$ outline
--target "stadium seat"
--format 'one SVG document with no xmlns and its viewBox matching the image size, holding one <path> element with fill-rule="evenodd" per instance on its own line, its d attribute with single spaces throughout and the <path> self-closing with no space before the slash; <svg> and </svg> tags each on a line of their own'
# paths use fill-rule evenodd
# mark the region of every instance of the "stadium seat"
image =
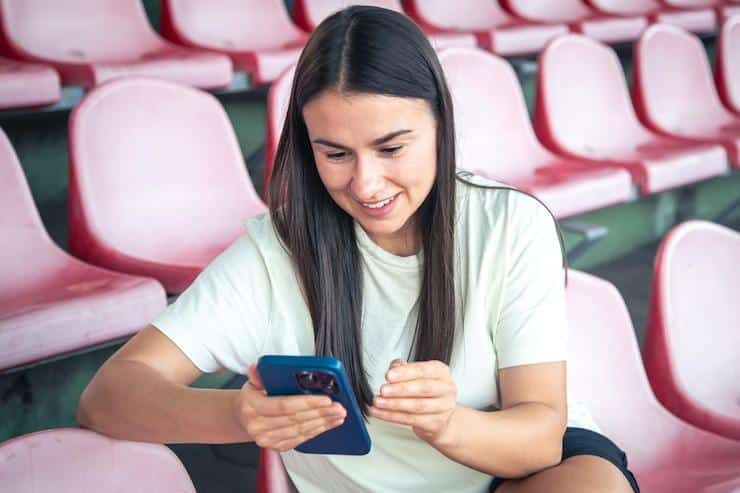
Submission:
<svg viewBox="0 0 740 493">
<path fill-rule="evenodd" d="M 288 67 L 297 61 L 308 35 L 293 24 L 282 0 L 212 0 L 205 2 L 201 0 L 165 0 L 163 4 L 162 21 L 162 31 L 168 38 L 185 45 L 223 53 L 231 57 L 236 69 L 250 73 L 254 85 L 269 83 Z"/>
<path fill-rule="evenodd" d="M 448 0 L 404 0 L 404 7 L 407 13 L 429 33 L 449 33 L 472 32 L 477 38 L 479 45 L 502 56 L 526 55 L 539 52 L 549 40 L 568 31 L 564 24 L 546 24 L 529 22 L 515 18 L 504 11 L 495 0 L 468 0 L 464 2 L 452 2 Z"/>
<path fill-rule="evenodd" d="M 538 196 L 551 210 L 557 218 L 568 217 L 630 200 L 634 196 L 630 174 L 622 169 L 599 168 L 577 160 L 559 158 L 544 148 L 535 136 L 518 79 L 507 61 L 484 51 L 470 48 L 452 48 L 441 52 L 440 59 L 454 104 L 457 139 L 457 166 L 473 172 L 514 186 Z"/>
<path fill-rule="evenodd" d="M 265 163 L 263 177 L 263 197 L 266 201 L 269 196 L 269 190 L 276 152 L 288 107 L 295 69 L 293 65 L 281 75 L 271 86 L 268 92 L 267 103 L 266 139 L 265 146 Z"/>
<path fill-rule="evenodd" d="M 150 276 L 158 279 L 169 293 L 178 293 L 185 289 L 202 269 L 241 234 L 244 220 L 267 210 L 255 191 L 245 168 L 241 152 L 228 117 L 215 97 L 202 91 L 156 79 L 127 78 L 113 81 L 91 91 L 75 109 L 70 116 L 70 157 L 69 240 L 71 252 L 93 263 L 118 271 Z"/>
<path fill-rule="evenodd" d="M 661 4 L 656 0 L 631 0 L 626 2 L 622 0 L 588 0 L 589 5 L 603 14 L 612 15 L 640 15 L 647 16 L 650 22 L 674 25 L 695 32 L 713 32 L 717 26 L 717 17 L 715 12 L 712 8 L 694 9 L 681 9 L 669 7 Z"/>
<path fill-rule="evenodd" d="M 735 15 L 740 15 L 740 0 L 726 0 L 724 4 L 721 7 L 721 15 L 723 20 L 726 20 Z"/>
<path fill-rule="evenodd" d="M 0 444 L 0 474 L 4 491 L 20 493 L 30 492 L 87 493 L 135 491 L 141 493 L 195 493 L 195 489 L 183 465 L 171 450 L 160 444 L 134 442 L 113 439 L 88 430 L 69 428 L 60 428 L 41 431 L 10 439 Z"/>
<path fill-rule="evenodd" d="M 551 0 L 503 0 L 502 3 L 515 15 L 531 21 L 565 23 L 575 32 L 581 33 L 599 41 L 610 43 L 627 42 L 637 39 L 649 22 L 644 16 L 638 15 L 609 16 L 598 13 L 580 0 L 559 0 L 555 2 Z"/>
<path fill-rule="evenodd" d="M 644 194 L 659 192 L 724 174 L 729 169 L 727 155 L 721 146 L 689 143 L 655 134 L 640 123 L 632 106 L 623 71 L 616 53 L 607 46 L 581 35 L 566 35 L 550 43 L 540 57 L 539 66 L 535 126 L 541 141 L 555 152 L 573 157 L 600 162 L 609 161 L 610 165 L 627 169 Z"/>
<path fill-rule="evenodd" d="M 219 88 L 228 86 L 232 79 L 231 61 L 224 56 L 177 46 L 167 42 L 158 36 L 148 22 L 141 0 L 59 0 L 50 2 L 46 0 L 0 0 L 0 19 L 3 41 L 13 58 L 46 63 L 56 68 L 65 84 L 91 87 L 113 78 L 131 75 L 158 77 L 202 88 Z"/>
<path fill-rule="evenodd" d="M 61 98 L 61 93 L 59 77 L 55 70 L 48 66 L 37 64 L 27 63 L 0 57 L 0 110 L 14 108 L 40 106 L 55 103 Z"/>
<path fill-rule="evenodd" d="M 740 442 L 709 433 L 678 419 L 661 405 L 652 392 L 642 364 L 633 326 L 621 295 L 612 284 L 587 274 L 571 270 L 566 294 L 569 324 L 568 389 L 570 399 L 585 403 L 600 429 L 627 453 L 630 469 L 635 475 L 642 491 L 652 493 L 734 493 L 740 490 Z M 706 328 L 700 331 L 703 340 L 709 335 Z"/>
<path fill-rule="evenodd" d="M 740 7 L 735 0 L 661 0 L 665 4 L 672 7 L 689 9 L 714 8 L 722 21 L 734 13 L 740 12 Z"/>
<path fill-rule="evenodd" d="M 41 221 L 17 157 L 4 133 L 0 131 L 0 358 L 0 372 L 91 347 L 134 334 L 166 307 L 165 291 L 155 280 L 114 273 L 85 263 L 67 254 L 50 239 Z"/>
<path fill-rule="evenodd" d="M 717 42 L 715 76 L 718 89 L 721 97 L 726 106 L 733 111 L 740 114 L 740 15 L 729 18 L 723 25 Z"/>
<path fill-rule="evenodd" d="M 635 46 L 633 73 L 634 77 L 633 90 L 635 107 L 640 118 L 652 129 L 660 133 L 689 141 L 723 145 L 733 166 L 740 169 L 740 116 L 733 114 L 723 106 L 717 93 L 707 55 L 702 42 L 695 36 L 677 27 L 657 24 L 650 27 Z"/>
<path fill-rule="evenodd" d="M 309 32 L 314 30 L 321 21 L 336 11 L 351 5 L 371 5 L 396 11 L 403 12 L 401 0 L 367 0 L 363 1 L 331 0 L 296 0 L 294 5 L 293 16 L 298 25 Z M 474 35 L 467 33 L 428 33 L 430 41 L 437 50 L 453 46 L 462 46 L 475 47 L 477 42 Z"/>
<path fill-rule="evenodd" d="M 289 477 L 283 464 L 279 453 L 270 449 L 263 448 L 260 451 L 257 479 L 257 493 L 297 493 L 297 490 Z"/>
<path fill-rule="evenodd" d="M 725 227 L 704 221 L 695 220 L 686 222 L 672 229 L 662 242 L 656 258 L 649 319 L 644 346 L 644 357 L 647 373 L 654 392 L 663 405 L 681 419 L 701 428 L 740 441 L 740 385 L 740 342 L 738 293 L 740 293 L 740 233 Z"/>
</svg>

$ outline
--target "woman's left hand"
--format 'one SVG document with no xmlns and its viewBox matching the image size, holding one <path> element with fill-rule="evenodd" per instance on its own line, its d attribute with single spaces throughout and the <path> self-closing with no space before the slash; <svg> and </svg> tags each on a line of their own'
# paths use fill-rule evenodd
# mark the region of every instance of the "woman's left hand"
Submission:
<svg viewBox="0 0 740 493">
<path fill-rule="evenodd" d="M 441 441 L 449 442 L 451 432 L 453 417 L 457 408 L 457 390 L 448 365 L 438 361 L 408 362 L 398 359 L 392 362 L 386 375 L 387 383 L 381 386 L 380 395 L 375 397 L 369 413 L 374 417 L 390 422 L 411 426 L 416 435 L 433 445 Z"/>
</svg>

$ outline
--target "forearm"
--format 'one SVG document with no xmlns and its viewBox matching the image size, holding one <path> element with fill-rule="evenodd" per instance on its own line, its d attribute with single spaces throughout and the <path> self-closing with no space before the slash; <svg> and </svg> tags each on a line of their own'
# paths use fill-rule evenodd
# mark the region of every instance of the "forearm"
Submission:
<svg viewBox="0 0 740 493">
<path fill-rule="evenodd" d="M 565 427 L 563 417 L 554 409 L 544 404 L 531 402 L 519 404 L 505 410 L 493 412 L 479 411 L 459 405 L 451 419 L 448 431 L 433 445 L 446 456 L 453 460 L 485 473 L 502 477 L 522 477 L 557 464 L 561 458 L 562 438 Z"/>
<path fill-rule="evenodd" d="M 228 443 L 250 441 L 250 438 L 239 422 L 235 408 L 237 390 L 198 389 L 170 382 L 153 369 L 143 364 L 130 361 L 117 361 L 100 373 L 82 394 L 78 411 L 78 420 L 81 426 L 86 427 L 115 438 L 158 443 Z M 125 381 L 115 376 L 126 374 Z"/>
</svg>

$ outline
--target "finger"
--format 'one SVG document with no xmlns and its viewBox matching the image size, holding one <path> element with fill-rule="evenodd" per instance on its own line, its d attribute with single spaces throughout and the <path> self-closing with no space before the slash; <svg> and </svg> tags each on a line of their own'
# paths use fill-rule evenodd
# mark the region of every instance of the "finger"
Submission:
<svg viewBox="0 0 740 493">
<path fill-rule="evenodd" d="M 248 379 L 248 383 L 252 385 L 255 388 L 259 390 L 265 390 L 260 377 L 257 370 L 256 365 L 250 364 L 247 370 Z"/>
<path fill-rule="evenodd" d="M 383 397 L 437 397 L 455 393 L 455 388 L 453 382 L 437 379 L 422 378 L 403 382 L 383 384 L 380 388 L 380 395 Z"/>
<path fill-rule="evenodd" d="M 374 406 L 369 406 L 369 413 L 374 417 L 386 421 L 398 424 L 419 427 L 423 415 L 406 413 L 398 411 L 385 410 Z"/>
<path fill-rule="evenodd" d="M 327 429 L 332 426 L 338 421 L 343 422 L 344 418 L 330 417 L 322 417 L 302 422 L 291 426 L 278 428 L 268 431 L 264 435 L 270 442 L 275 443 L 288 440 L 301 438 L 305 440 L 316 430 L 323 427 Z"/>
<path fill-rule="evenodd" d="M 302 436 L 278 442 L 274 446 L 270 447 L 281 452 L 293 449 L 299 445 L 323 433 L 339 426 L 343 423 L 343 420 L 336 420 L 328 424 L 322 425 L 314 429 L 308 431 Z"/>
<path fill-rule="evenodd" d="M 389 368 L 393 368 L 397 366 L 400 366 L 406 364 L 406 362 L 404 359 L 400 358 L 396 358 L 390 363 Z"/>
<path fill-rule="evenodd" d="M 447 365 L 440 361 L 432 360 L 434 361 L 413 362 L 391 368 L 386 374 L 387 381 L 392 383 L 417 379 L 421 378 L 442 379 L 449 379 L 450 373 Z"/>
<path fill-rule="evenodd" d="M 264 416 L 272 416 L 274 417 L 292 415 L 300 412 L 322 408 L 326 408 L 332 406 L 332 401 L 328 396 L 314 395 L 297 395 L 293 396 L 262 396 L 254 400 L 252 405 L 257 414 Z"/>
<path fill-rule="evenodd" d="M 376 397 L 373 402 L 373 405 L 380 410 L 389 411 L 396 411 L 413 414 L 436 414 L 450 411 L 454 406 L 454 402 L 446 398 L 417 398 L 413 399 Z"/>
<path fill-rule="evenodd" d="M 322 418 L 337 419 L 346 417 L 346 411 L 341 404 L 335 402 L 332 406 L 325 408 L 314 409 L 297 413 L 292 415 L 275 417 L 260 417 L 259 424 L 255 424 L 255 431 L 259 431 L 285 428 L 303 423 L 309 421 Z"/>
</svg>

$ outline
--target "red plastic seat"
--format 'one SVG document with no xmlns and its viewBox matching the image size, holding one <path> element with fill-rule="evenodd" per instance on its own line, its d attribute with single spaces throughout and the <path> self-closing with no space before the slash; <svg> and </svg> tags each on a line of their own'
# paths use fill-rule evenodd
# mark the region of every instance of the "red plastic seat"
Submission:
<svg viewBox="0 0 740 493">
<path fill-rule="evenodd" d="M 566 294 L 569 323 L 568 393 L 571 399 L 585 403 L 600 428 L 626 452 L 630 468 L 636 476 L 642 491 L 654 493 L 734 493 L 740 489 L 740 443 L 702 430 L 676 418 L 659 403 L 652 392 L 643 368 L 634 330 L 625 304 L 616 288 L 610 283 L 587 274 L 571 270 Z M 696 333 L 706 339 L 707 329 Z"/>
<path fill-rule="evenodd" d="M 55 70 L 46 65 L 27 63 L 0 57 L 0 109 L 38 106 L 51 104 L 59 101 L 61 94 L 59 77 Z"/>
<path fill-rule="evenodd" d="M 231 243 L 243 230 L 243 220 L 267 210 L 252 187 L 231 123 L 219 103 L 211 94 L 161 80 L 129 78 L 113 81 L 91 91 L 75 109 L 70 117 L 70 180 L 69 217 L 70 248 L 76 255 L 93 263 L 119 271 L 151 276 L 159 280 L 171 294 L 185 289 L 203 268 Z"/>
<path fill-rule="evenodd" d="M 297 493 L 297 490 L 289 477 L 283 464 L 279 453 L 270 449 L 263 449 L 260 452 L 257 481 L 257 493 Z"/>
<path fill-rule="evenodd" d="M 363 1 L 331 0 L 295 0 L 293 15 L 296 22 L 300 27 L 308 31 L 313 31 L 320 22 L 333 13 L 343 8 L 353 5 L 371 5 L 403 13 L 402 0 L 367 0 Z M 475 47 L 477 42 L 474 35 L 467 33 L 429 33 L 428 38 L 436 50 L 454 46 L 462 46 Z"/>
<path fill-rule="evenodd" d="M 0 474 L 4 491 L 21 493 L 25 492 L 88 493 L 132 491 L 143 493 L 195 493 L 195 489 L 183 465 L 171 450 L 164 445 L 117 440 L 83 429 L 62 428 L 46 430 L 14 438 L 0 444 Z"/>
<path fill-rule="evenodd" d="M 737 300 L 740 289 L 740 233 L 725 227 L 704 221 L 689 221 L 674 228 L 663 240 L 656 259 L 649 320 L 644 347 L 645 366 L 653 389 L 659 400 L 678 417 L 701 428 L 740 441 L 740 331 L 737 324 L 740 319 L 740 305 Z"/>
<path fill-rule="evenodd" d="M 613 166 L 628 169 L 643 193 L 653 193 L 689 184 L 726 173 L 729 162 L 722 146 L 687 143 L 676 139 L 659 136 L 645 128 L 637 119 L 618 57 L 612 49 L 585 36 L 569 35 L 559 38 L 550 44 L 541 55 L 539 63 L 537 104 L 535 117 L 538 135 L 544 144 L 559 153 L 597 162 L 607 161 Z"/>
<path fill-rule="evenodd" d="M 609 16 L 598 13 L 580 0 L 559 0 L 555 2 L 551 0 L 503 0 L 502 3 L 508 7 L 511 12 L 520 17 L 531 21 L 564 23 L 570 26 L 571 30 L 601 41 L 611 43 L 631 41 L 637 39 L 649 22 L 644 16 L 638 15 Z"/>
<path fill-rule="evenodd" d="M 5 370 L 93 346 L 133 334 L 142 328 L 166 307 L 165 291 L 155 280 L 114 273 L 85 263 L 69 255 L 58 247 L 47 235 L 35 206 L 21 167 L 13 150 L 4 133 L 0 131 L 0 368 Z"/>
<path fill-rule="evenodd" d="M 228 86 L 232 79 L 231 63 L 227 57 L 177 46 L 160 38 L 150 26 L 140 0 L 70 0 L 50 2 L 46 0 L 0 0 L 0 19 L 5 44 L 14 58 L 47 63 L 56 68 L 65 84 L 91 87 L 113 78 L 129 75 L 158 77 L 202 88 L 218 88 Z"/>
<path fill-rule="evenodd" d="M 236 69 L 249 72 L 255 85 L 270 82 L 297 60 L 308 36 L 293 24 L 285 8 L 283 0 L 210 0 L 206 2 L 199 0 L 164 0 L 162 15 L 162 32 L 169 38 L 179 43 L 225 54 L 231 57 Z"/>
<path fill-rule="evenodd" d="M 673 7 L 690 9 L 711 8 L 715 9 L 722 21 L 740 10 L 740 8 L 736 5 L 732 5 L 733 3 L 737 4 L 737 2 L 724 0 L 660 0 L 666 5 Z"/>
<path fill-rule="evenodd" d="M 454 103 L 458 166 L 484 176 L 510 184 L 534 194 L 546 203 L 556 217 L 560 218 L 601 208 L 630 200 L 634 194 L 630 174 L 622 169 L 597 168 L 581 161 L 557 157 L 543 147 L 537 139 L 532 128 L 523 95 L 516 75 L 507 61 L 480 50 L 468 48 L 447 49 L 439 55 Z"/>
<path fill-rule="evenodd" d="M 733 114 L 722 105 L 716 90 L 709 62 L 703 44 L 697 37 L 675 26 L 653 25 L 643 35 L 635 47 L 634 80 L 633 89 L 635 106 L 640 117 L 649 127 L 661 133 L 690 141 L 723 145 L 734 167 L 740 168 L 740 116 Z"/>
<path fill-rule="evenodd" d="M 267 103 L 266 133 L 265 152 L 265 163 L 263 177 L 263 198 L 268 199 L 270 183 L 276 152 L 288 107 L 295 69 L 295 65 L 284 72 L 271 86 L 268 92 Z"/>
<path fill-rule="evenodd" d="M 717 43 L 715 76 L 718 89 L 721 97 L 726 106 L 740 115 L 740 15 L 729 18 L 723 25 Z"/>
<path fill-rule="evenodd" d="M 715 12 L 712 8 L 694 9 L 680 9 L 666 6 L 661 4 L 656 0 L 587 0 L 587 3 L 600 12 L 607 15 L 642 15 L 647 16 L 650 22 L 674 25 L 695 32 L 707 32 L 714 31 L 717 26 L 717 17 Z"/>
<path fill-rule="evenodd" d="M 454 2 L 447 0 L 404 0 L 404 6 L 407 13 L 428 32 L 454 33 L 471 32 L 476 36 L 479 45 L 500 55 L 506 56 L 530 54 L 539 52 L 549 40 L 567 31 L 565 24 L 550 24 L 534 23 L 515 18 L 504 11 L 495 0 L 468 0 L 464 2 Z"/>
</svg>

